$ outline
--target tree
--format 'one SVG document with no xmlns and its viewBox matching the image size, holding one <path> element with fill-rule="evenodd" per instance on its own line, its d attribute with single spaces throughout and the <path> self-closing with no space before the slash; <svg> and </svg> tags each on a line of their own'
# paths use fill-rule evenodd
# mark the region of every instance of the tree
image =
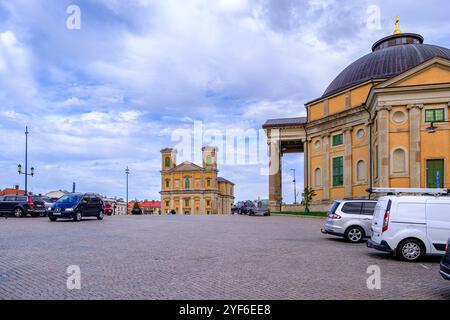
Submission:
<svg viewBox="0 0 450 320">
<path fill-rule="evenodd" d="M 316 195 L 315 191 L 311 188 L 310 187 L 306 187 L 304 190 L 302 205 L 306 206 L 305 207 L 305 212 L 308 213 L 310 212 L 309 206 L 310 206 L 313 200 L 313 199 Z"/>
<path fill-rule="evenodd" d="M 134 202 L 133 207 L 133 209 L 140 209 L 140 207 L 139 202 L 135 201 L 137 202 Z"/>
</svg>

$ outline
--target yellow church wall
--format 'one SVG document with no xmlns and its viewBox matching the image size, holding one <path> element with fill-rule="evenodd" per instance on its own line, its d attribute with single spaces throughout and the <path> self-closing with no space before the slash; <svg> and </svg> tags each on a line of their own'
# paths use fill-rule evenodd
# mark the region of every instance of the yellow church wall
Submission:
<svg viewBox="0 0 450 320">
<path fill-rule="evenodd" d="M 408 188 L 410 187 L 410 183 L 409 178 L 390 178 L 390 187 L 395 188 Z"/>
<path fill-rule="evenodd" d="M 340 199 L 344 198 L 345 193 L 344 188 L 345 187 L 335 187 L 330 189 L 330 195 L 332 199 Z"/>
<path fill-rule="evenodd" d="M 360 87 L 356 88 L 350 92 L 351 98 L 351 106 L 353 107 L 361 105 L 365 103 L 369 94 L 369 93 L 373 86 L 374 85 L 370 83 Z"/>
<path fill-rule="evenodd" d="M 343 94 L 339 95 L 330 99 L 329 100 L 329 115 L 335 114 L 346 110 L 346 94 Z"/>
<path fill-rule="evenodd" d="M 434 159 L 444 159 L 444 173 L 445 175 L 444 186 L 450 189 L 450 130 L 446 130 L 438 131 L 432 134 L 428 133 L 425 129 L 421 133 L 421 183 L 422 187 L 426 187 L 426 161 Z"/>
<path fill-rule="evenodd" d="M 313 197 L 313 201 L 319 201 L 323 199 L 323 190 L 321 189 L 315 189 L 315 191 L 316 195 Z"/>
<path fill-rule="evenodd" d="M 442 67 L 434 66 L 417 74 L 412 77 L 397 84 L 397 86 L 401 87 L 405 86 L 424 85 L 431 84 L 446 83 L 450 83 L 450 70 L 446 69 Z"/>
<path fill-rule="evenodd" d="M 324 102 L 322 102 L 315 104 L 311 105 L 308 109 L 308 121 L 314 121 L 324 117 Z"/>
<path fill-rule="evenodd" d="M 368 195 L 368 193 L 366 191 L 367 187 L 368 189 L 368 185 L 366 182 L 365 184 L 361 184 L 356 186 L 353 186 L 353 197 L 364 197 Z"/>
</svg>

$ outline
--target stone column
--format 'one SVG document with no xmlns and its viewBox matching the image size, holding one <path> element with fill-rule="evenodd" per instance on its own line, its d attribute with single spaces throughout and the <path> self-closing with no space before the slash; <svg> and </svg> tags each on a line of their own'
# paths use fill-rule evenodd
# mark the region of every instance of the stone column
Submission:
<svg viewBox="0 0 450 320">
<path fill-rule="evenodd" d="M 330 199 L 330 134 L 328 133 L 322 137 L 323 149 L 323 171 L 322 169 L 323 174 L 322 178 L 323 192 L 323 198 L 322 200 L 326 201 Z"/>
<path fill-rule="evenodd" d="M 421 111 L 423 108 L 423 104 L 418 104 L 414 105 L 408 105 L 409 115 L 409 164 L 410 186 L 412 188 L 421 188 L 421 152 L 420 154 L 421 134 L 420 130 L 421 124 Z"/>
<path fill-rule="evenodd" d="M 279 130 L 275 129 L 270 131 L 269 148 L 269 209 L 272 211 L 281 211 L 281 179 L 282 175 L 281 170 L 281 155 L 279 134 Z"/>
<path fill-rule="evenodd" d="M 310 152 L 310 147 L 312 139 L 309 136 L 308 138 L 304 143 L 304 187 L 312 187 L 311 182 L 311 177 L 312 171 L 311 172 Z"/>
<path fill-rule="evenodd" d="M 386 188 L 390 186 L 389 180 L 390 172 L 389 167 L 389 160 L 390 156 L 389 147 L 389 114 L 392 106 L 382 105 L 377 107 L 378 138 L 378 143 L 379 157 L 378 161 L 379 175 L 379 187 L 384 187 Z"/>
<path fill-rule="evenodd" d="M 204 200 L 205 202 L 203 194 L 200 199 L 200 210 L 201 210 L 200 214 L 203 214 L 201 215 L 205 214 L 205 207 Z"/>
<path fill-rule="evenodd" d="M 352 174 L 353 170 L 352 165 L 352 128 L 346 128 L 342 131 L 344 131 L 344 141 L 345 145 L 344 162 L 344 198 L 353 198 L 353 185 Z"/>
</svg>

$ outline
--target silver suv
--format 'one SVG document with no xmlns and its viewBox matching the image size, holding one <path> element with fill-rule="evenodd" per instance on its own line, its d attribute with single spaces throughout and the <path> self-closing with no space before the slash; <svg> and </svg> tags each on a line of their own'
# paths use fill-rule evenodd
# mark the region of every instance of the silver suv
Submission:
<svg viewBox="0 0 450 320">
<path fill-rule="evenodd" d="M 363 241 L 364 238 L 368 238 L 372 236 L 371 225 L 374 211 L 377 201 L 365 200 L 335 200 L 328 211 L 328 217 L 321 233 L 344 237 L 348 242 L 357 243 Z"/>
</svg>

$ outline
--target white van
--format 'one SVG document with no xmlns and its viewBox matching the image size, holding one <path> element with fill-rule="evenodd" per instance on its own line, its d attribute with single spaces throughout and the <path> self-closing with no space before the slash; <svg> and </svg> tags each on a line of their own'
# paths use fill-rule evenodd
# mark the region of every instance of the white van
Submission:
<svg viewBox="0 0 450 320">
<path fill-rule="evenodd" d="M 367 245 L 368 247 L 383 251 L 392 253 L 402 260 L 411 262 L 420 260 L 425 254 L 436 255 L 444 255 L 447 240 L 450 236 L 450 197 L 446 196 L 410 196 L 390 195 L 379 198 L 375 208 L 372 224 L 372 236 Z"/>
</svg>

